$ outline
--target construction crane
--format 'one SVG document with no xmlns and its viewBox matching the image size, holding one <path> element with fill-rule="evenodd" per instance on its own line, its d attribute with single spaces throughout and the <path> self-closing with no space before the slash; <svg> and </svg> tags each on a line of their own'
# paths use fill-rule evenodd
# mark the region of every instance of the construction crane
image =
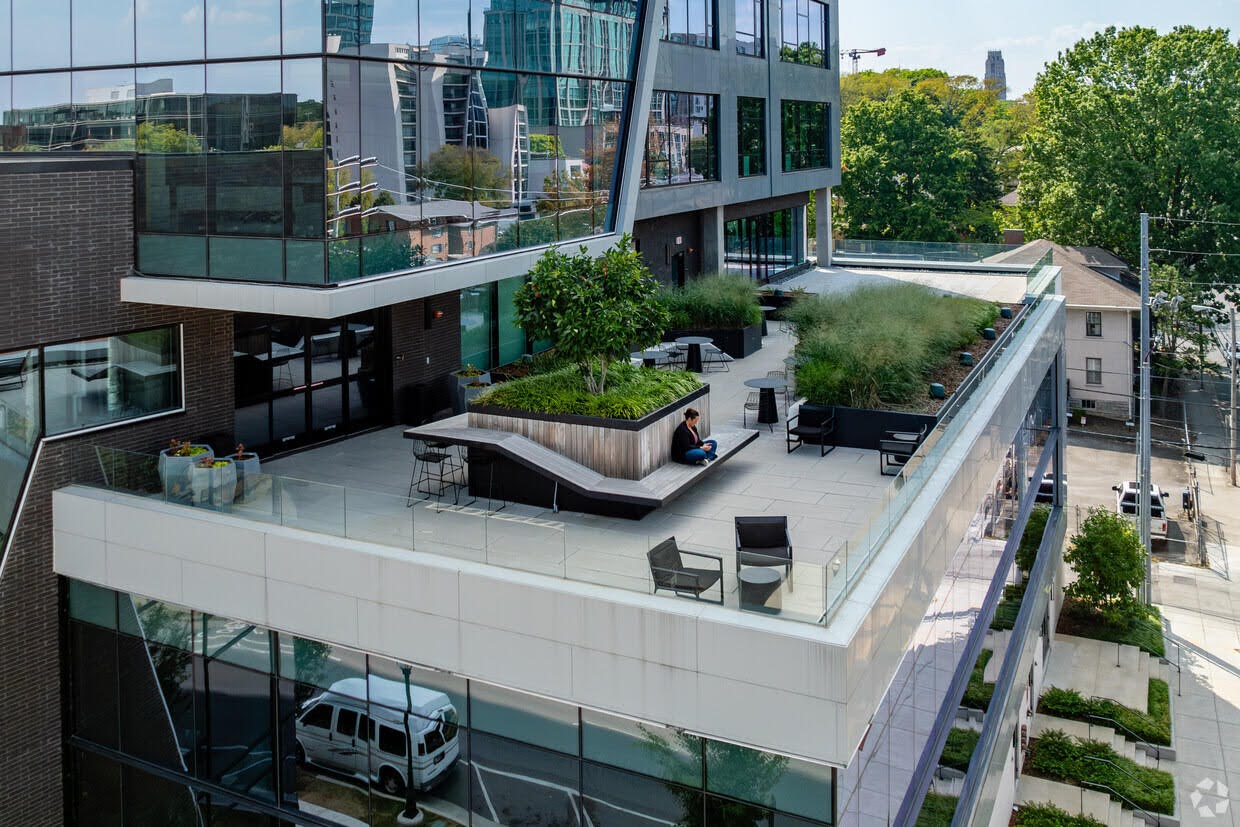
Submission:
<svg viewBox="0 0 1240 827">
<path fill-rule="evenodd" d="M 886 54 L 886 48 L 878 48 L 876 49 L 853 49 L 841 52 L 841 58 L 846 56 L 851 59 L 851 72 L 854 74 L 858 72 L 860 56 L 870 54 L 880 57 Z"/>
</svg>

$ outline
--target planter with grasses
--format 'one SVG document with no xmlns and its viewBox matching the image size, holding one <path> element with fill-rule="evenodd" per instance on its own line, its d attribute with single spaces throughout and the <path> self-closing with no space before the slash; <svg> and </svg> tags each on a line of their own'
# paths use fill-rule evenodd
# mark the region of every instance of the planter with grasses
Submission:
<svg viewBox="0 0 1240 827">
<path fill-rule="evenodd" d="M 1148 691 L 1148 712 L 1141 712 L 1108 699 L 1086 698 L 1075 690 L 1052 687 L 1043 694 L 1039 702 L 1038 712 L 1061 718 L 1108 726 L 1114 721 L 1146 743 L 1167 746 L 1171 744 L 1171 717 L 1169 687 L 1167 683 L 1159 679 L 1150 679 Z M 1120 734 L 1129 738 L 1128 733 L 1121 729 Z"/>
<path fill-rule="evenodd" d="M 607 390 L 601 394 L 589 394 L 577 367 L 569 367 L 500 384 L 484 392 L 468 406 L 469 427 L 501 430 L 520 434 L 606 476 L 638 480 L 670 461 L 671 434 L 690 405 L 702 413 L 699 429 L 703 437 L 709 435 L 709 386 L 703 385 L 694 373 L 666 371 L 615 363 L 609 372 Z"/>
<path fill-rule="evenodd" d="M 1167 772 L 1142 766 L 1117 754 L 1111 746 L 1097 741 L 1075 739 L 1059 730 L 1048 730 L 1030 744 L 1030 755 L 1025 772 L 1053 780 L 1108 792 L 1117 800 L 1125 799 L 1140 808 L 1154 813 L 1173 814 L 1175 797 L 1173 776 Z"/>
<path fill-rule="evenodd" d="M 713 339 L 715 345 L 734 358 L 745 358 L 761 348 L 762 312 L 751 281 L 743 276 L 719 274 L 694 280 L 682 287 L 663 289 L 660 294 L 660 299 L 669 315 L 669 324 L 663 338 L 668 341 L 685 336 L 705 336 Z"/>
</svg>

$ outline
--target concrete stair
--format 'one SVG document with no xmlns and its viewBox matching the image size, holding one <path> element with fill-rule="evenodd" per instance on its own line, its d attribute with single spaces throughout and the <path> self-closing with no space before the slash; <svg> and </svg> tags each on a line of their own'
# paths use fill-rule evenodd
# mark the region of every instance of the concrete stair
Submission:
<svg viewBox="0 0 1240 827">
<path fill-rule="evenodd" d="M 1015 799 L 1018 805 L 1033 804 L 1052 804 L 1073 815 L 1084 815 L 1110 827 L 1179 827 L 1178 819 L 1164 815 L 1150 814 L 1156 821 L 1152 824 L 1143 817 L 1110 797 L 1107 793 L 1023 774 L 1019 778 Z"/>
<path fill-rule="evenodd" d="M 1040 713 L 1035 716 L 1030 733 L 1030 738 L 1039 738 L 1044 731 L 1057 729 L 1079 739 L 1098 741 L 1111 746 L 1117 755 L 1131 759 L 1140 766 L 1159 768 L 1158 758 L 1149 754 L 1134 742 L 1128 740 L 1121 732 L 1107 726 L 1066 719 Z"/>
</svg>

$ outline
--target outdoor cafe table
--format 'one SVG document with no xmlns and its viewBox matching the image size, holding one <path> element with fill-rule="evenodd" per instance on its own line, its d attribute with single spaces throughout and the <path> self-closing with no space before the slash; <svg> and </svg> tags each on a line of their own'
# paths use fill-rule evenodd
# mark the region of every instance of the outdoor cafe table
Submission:
<svg viewBox="0 0 1240 827">
<path fill-rule="evenodd" d="M 676 344 L 688 345 L 687 362 L 686 370 L 701 373 L 703 369 L 701 355 L 701 345 L 713 344 L 713 339 L 708 337 L 692 336 L 688 336 L 675 339 Z"/>
<path fill-rule="evenodd" d="M 649 349 L 641 351 L 635 351 L 630 354 L 632 359 L 640 359 L 645 367 L 655 367 L 658 363 L 666 360 L 669 354 L 665 351 L 656 349 Z"/>
<path fill-rule="evenodd" d="M 757 419 L 759 423 L 770 425 L 779 421 L 778 412 L 775 395 L 776 389 L 783 389 L 787 387 L 787 380 L 776 377 L 763 377 L 745 380 L 744 385 L 760 391 Z"/>
</svg>

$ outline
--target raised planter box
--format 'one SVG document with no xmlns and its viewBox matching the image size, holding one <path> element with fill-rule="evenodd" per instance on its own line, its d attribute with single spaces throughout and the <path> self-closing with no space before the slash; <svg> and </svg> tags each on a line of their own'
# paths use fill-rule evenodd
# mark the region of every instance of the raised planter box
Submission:
<svg viewBox="0 0 1240 827">
<path fill-rule="evenodd" d="M 710 337 L 716 346 L 735 359 L 742 359 L 758 351 L 762 346 L 761 323 L 741 328 L 690 330 L 672 330 L 664 333 L 662 341 L 673 341 L 678 338 L 690 336 Z"/>
<path fill-rule="evenodd" d="M 699 410 L 702 417 L 698 431 L 705 437 L 710 431 L 709 386 L 705 386 L 638 420 L 609 419 L 576 415 L 557 415 L 474 404 L 468 407 L 468 427 L 499 430 L 522 435 L 605 476 L 635 480 L 640 479 L 670 461 L 672 432 L 684 420 L 683 411 L 689 405 Z"/>
<path fill-rule="evenodd" d="M 868 450 L 878 450 L 880 442 L 889 430 L 917 432 L 925 425 L 928 433 L 937 425 L 937 417 L 932 415 L 880 410 L 859 409 L 839 406 L 835 406 L 835 431 L 829 443 L 837 446 L 858 448 Z M 806 402 L 802 408 L 819 407 Z"/>
</svg>

